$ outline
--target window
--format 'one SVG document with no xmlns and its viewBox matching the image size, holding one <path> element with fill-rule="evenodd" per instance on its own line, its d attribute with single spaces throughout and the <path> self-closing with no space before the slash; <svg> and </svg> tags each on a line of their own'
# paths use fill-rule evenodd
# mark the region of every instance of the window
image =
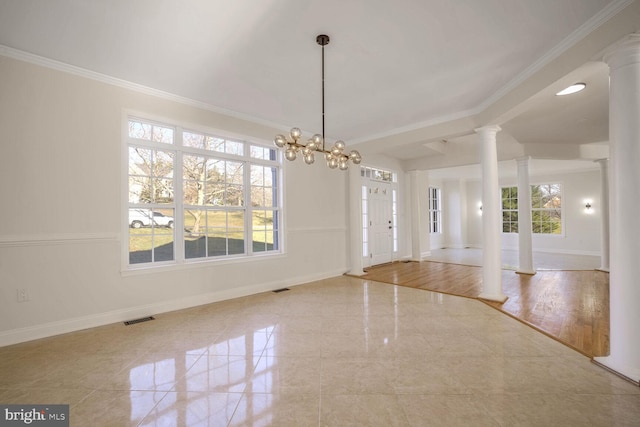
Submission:
<svg viewBox="0 0 640 427">
<path fill-rule="evenodd" d="M 503 233 L 518 233 L 518 187 L 504 187 L 502 190 L 502 229 Z"/>
<path fill-rule="evenodd" d="M 439 188 L 433 187 L 429 187 L 429 221 L 430 233 L 442 233 L 441 214 L 441 192 Z"/>
<path fill-rule="evenodd" d="M 560 184 L 545 184 L 543 185 L 535 185 L 531 186 L 532 211 L 532 227 L 533 233 L 550 234 L 562 234 L 561 205 L 561 188 Z"/>
<path fill-rule="evenodd" d="M 398 193 L 396 189 L 392 189 L 392 220 L 393 248 L 393 252 L 398 252 L 399 248 L 398 225 Z"/>
<path fill-rule="evenodd" d="M 361 166 L 361 176 L 364 178 L 368 178 L 375 181 L 380 181 L 393 183 L 397 182 L 397 177 L 396 173 L 388 170 L 384 170 L 363 166 Z"/>
<path fill-rule="evenodd" d="M 368 202 L 368 189 L 367 185 L 362 185 L 362 198 L 361 202 L 362 210 L 362 257 L 369 257 L 369 248 L 368 235 L 369 225 Z"/>
<path fill-rule="evenodd" d="M 129 265 L 229 257 L 249 256 L 260 253 L 279 251 L 280 221 L 280 165 L 275 150 L 248 142 L 130 118 L 128 125 L 128 161 Z"/>
<path fill-rule="evenodd" d="M 562 203 L 561 184 L 531 185 L 532 231 L 535 234 L 562 234 L 562 218 L 561 211 Z M 502 190 L 502 211 L 503 233 L 518 233 L 518 200 L 517 187 L 504 187 Z"/>
</svg>

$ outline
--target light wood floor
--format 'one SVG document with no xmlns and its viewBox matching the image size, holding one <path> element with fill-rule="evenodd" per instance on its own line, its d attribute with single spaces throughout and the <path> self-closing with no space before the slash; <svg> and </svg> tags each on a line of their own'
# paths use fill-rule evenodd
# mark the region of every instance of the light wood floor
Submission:
<svg viewBox="0 0 640 427">
<path fill-rule="evenodd" d="M 565 344 L 586 355 L 592 357 L 609 355 L 609 273 L 594 270 L 574 271 L 539 271 L 534 275 L 522 275 L 510 270 L 502 270 L 503 291 L 509 299 L 503 304 L 489 301 L 484 302 L 499 310 L 524 322 Z M 399 262 L 370 268 L 362 278 L 387 283 L 473 298 L 477 298 L 481 291 L 482 275 L 482 267 L 427 261 L 421 262 Z"/>
</svg>

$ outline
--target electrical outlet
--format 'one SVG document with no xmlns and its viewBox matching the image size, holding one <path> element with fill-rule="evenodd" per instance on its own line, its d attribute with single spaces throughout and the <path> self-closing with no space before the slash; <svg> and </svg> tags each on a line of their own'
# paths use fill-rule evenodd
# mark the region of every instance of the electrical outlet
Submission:
<svg viewBox="0 0 640 427">
<path fill-rule="evenodd" d="M 27 288 L 20 288 L 18 289 L 17 290 L 17 302 L 25 302 L 29 301 L 29 296 Z"/>
</svg>

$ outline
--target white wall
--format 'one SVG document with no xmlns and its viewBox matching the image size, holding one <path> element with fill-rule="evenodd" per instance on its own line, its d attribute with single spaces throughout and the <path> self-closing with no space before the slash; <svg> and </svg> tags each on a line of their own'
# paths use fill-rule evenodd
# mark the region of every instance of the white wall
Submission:
<svg viewBox="0 0 640 427">
<path fill-rule="evenodd" d="M 590 255 L 600 255 L 601 236 L 600 231 L 601 224 L 600 197 L 600 173 L 598 169 L 587 171 L 529 177 L 531 185 L 549 183 L 562 183 L 562 213 L 564 220 L 564 235 L 546 235 L 534 234 L 532 243 L 534 251 Z M 467 247 L 482 247 L 482 226 L 481 215 L 478 215 L 478 204 L 482 198 L 481 181 L 468 181 L 466 186 L 467 194 Z M 502 248 L 518 250 L 518 234 L 502 234 Z M 517 178 L 506 178 L 500 180 L 500 186 L 517 186 Z M 592 199 L 592 215 L 584 212 L 584 199 Z"/>
<path fill-rule="evenodd" d="M 562 183 L 562 211 L 564 231 L 563 235 L 549 235 L 533 234 L 532 244 L 534 251 L 590 255 L 600 256 L 601 229 L 600 194 L 600 173 L 597 169 L 592 171 L 557 174 L 530 177 L 530 185 L 554 183 Z M 502 249 L 518 249 L 518 243 L 517 234 L 502 234 Z M 500 181 L 500 186 L 517 186 L 517 179 L 505 179 Z M 585 214 L 585 199 L 592 199 L 592 214 Z"/>
<path fill-rule="evenodd" d="M 482 182 L 479 180 L 470 181 L 466 181 L 467 197 L 467 202 L 466 206 L 467 214 L 467 241 L 465 246 L 473 248 L 481 248 L 483 239 L 482 228 L 482 217 L 480 208 L 482 200 Z"/>
<path fill-rule="evenodd" d="M 0 212 L 0 346 L 36 338 L 268 290 L 341 274 L 348 270 L 346 197 L 347 175 L 327 168 L 320 162 L 311 166 L 297 162 L 285 164 L 285 195 L 286 253 L 281 256 L 257 258 L 240 262 L 216 262 L 151 271 L 123 272 L 121 264 L 123 245 L 121 190 L 123 135 L 123 118 L 128 110 L 154 118 L 165 118 L 171 123 L 187 123 L 213 130 L 221 130 L 267 141 L 282 130 L 254 124 L 173 100 L 166 96 L 157 96 L 0 56 L 0 138 L 2 150 L 0 158 L 0 194 L 3 208 Z M 29 302 L 17 303 L 17 288 L 27 288 L 30 298 Z"/>
<path fill-rule="evenodd" d="M 442 202 L 443 216 L 446 211 L 446 221 L 443 221 L 443 233 L 444 247 L 451 248 L 463 248 L 467 246 L 467 197 L 466 182 L 460 179 L 458 180 L 444 180 L 442 190 Z"/>
</svg>

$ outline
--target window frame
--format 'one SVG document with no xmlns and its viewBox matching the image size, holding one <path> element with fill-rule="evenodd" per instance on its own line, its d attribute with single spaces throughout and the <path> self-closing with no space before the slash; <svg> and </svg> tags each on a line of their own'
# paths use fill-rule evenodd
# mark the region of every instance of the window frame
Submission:
<svg viewBox="0 0 640 427">
<path fill-rule="evenodd" d="M 146 114 L 123 113 L 123 131 L 122 236 L 122 267 L 123 272 L 163 268 L 172 268 L 213 263 L 244 262 L 269 256 L 280 256 L 284 254 L 283 187 L 283 161 L 282 154 L 267 142 L 216 130 L 183 125 L 174 120 L 148 118 Z M 244 216 L 242 229 L 244 250 L 240 253 L 213 256 L 205 251 L 204 256 L 188 257 L 185 245 L 185 230 L 185 220 L 188 208 L 193 206 L 184 199 L 184 161 L 186 156 L 198 156 L 213 162 L 218 161 L 232 161 L 242 165 L 242 206 L 236 206 L 205 204 L 198 206 L 201 210 L 223 212 L 242 211 Z M 173 200 L 168 203 L 131 203 L 129 191 L 130 162 L 129 157 L 130 147 L 141 147 L 146 149 L 170 151 L 174 153 L 171 174 L 173 186 Z M 172 208 L 174 215 L 174 225 L 172 230 L 173 258 L 168 260 L 154 260 L 152 255 L 151 262 L 130 262 L 130 238 L 132 229 L 129 223 L 129 210 L 138 208 L 164 211 Z M 243 144 L 242 155 L 186 146 L 183 141 L 183 134 L 186 132 L 205 135 Z M 272 202 L 273 206 L 252 206 L 252 167 L 262 167 L 273 170 L 272 179 L 272 198 L 263 198 Z M 159 126 L 173 129 L 173 144 L 129 137 L 129 121 Z M 272 233 L 275 249 L 254 250 L 255 228 L 252 219 L 257 212 L 267 213 L 274 221 L 271 229 L 265 224 L 265 234 Z M 254 154 L 264 149 L 262 156 Z M 152 235 L 155 231 L 152 225 L 149 229 Z"/>
<path fill-rule="evenodd" d="M 509 186 L 507 187 L 501 187 L 501 232 L 504 234 L 518 234 L 519 230 L 518 214 L 519 210 L 519 201 L 518 186 Z M 509 194 L 507 199 L 516 204 L 512 207 L 505 209 L 505 199 L 504 195 L 505 189 Z M 505 230 L 505 217 L 509 217 L 510 219 L 507 232 Z"/>
<path fill-rule="evenodd" d="M 442 234 L 442 193 L 440 187 L 430 186 L 428 188 L 428 201 L 429 223 L 429 234 Z"/>
<path fill-rule="evenodd" d="M 563 185 L 559 182 L 552 183 L 531 184 L 532 204 L 531 210 L 532 222 L 532 234 L 538 235 L 559 236 L 564 236 L 564 215 L 562 214 L 564 197 L 563 192 Z M 557 192 L 553 193 L 559 195 L 554 197 L 559 197 L 559 207 L 534 207 L 533 205 L 534 201 L 533 196 L 534 187 L 552 187 L 554 186 L 558 186 Z M 558 211 L 560 216 L 560 221 L 548 221 L 547 224 L 559 223 L 560 229 L 560 233 L 550 233 L 536 232 L 536 228 L 534 225 L 534 214 L 538 212 L 541 213 L 548 212 L 552 217 L 554 211 Z M 542 220 L 538 222 L 542 224 Z"/>
<path fill-rule="evenodd" d="M 530 206 L 532 226 L 532 235 L 543 236 L 559 236 L 561 237 L 565 235 L 565 215 L 561 212 L 563 211 L 564 187 L 563 183 L 558 181 L 559 182 L 549 182 L 530 184 L 532 199 L 532 206 Z M 533 191 L 534 187 L 542 187 L 544 186 L 557 186 L 560 202 L 559 207 L 546 208 L 544 207 L 534 207 Z M 558 211 L 560 215 L 559 225 L 560 229 L 560 233 L 544 232 L 536 231 L 534 224 L 534 212 L 552 212 L 554 211 Z M 508 209 L 504 209 L 504 198 L 502 197 L 505 189 L 515 189 L 517 195 L 518 186 L 501 186 L 501 234 L 518 234 L 517 226 L 517 222 L 515 222 L 516 228 L 515 232 L 511 226 L 509 231 L 504 231 L 505 223 L 504 225 L 505 212 L 515 212 L 517 217 L 519 202 L 519 196 L 516 196 L 516 204 L 515 208 Z M 540 231 L 541 227 L 536 228 Z"/>
</svg>

